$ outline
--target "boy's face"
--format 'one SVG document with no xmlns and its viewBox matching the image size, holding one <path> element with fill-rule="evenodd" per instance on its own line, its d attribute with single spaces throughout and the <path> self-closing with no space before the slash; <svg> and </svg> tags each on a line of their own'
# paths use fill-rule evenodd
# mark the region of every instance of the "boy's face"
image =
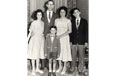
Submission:
<svg viewBox="0 0 115 76">
<path fill-rule="evenodd" d="M 54 6 L 54 3 L 51 1 L 49 1 L 46 6 L 47 6 L 48 10 L 53 10 Z"/>
<path fill-rule="evenodd" d="M 56 29 L 55 28 L 51 28 L 50 32 L 52 33 L 50 34 L 56 34 Z"/>
<path fill-rule="evenodd" d="M 81 13 L 80 12 L 80 11 L 76 9 L 75 11 L 74 9 L 73 16 L 76 16 L 74 17 L 79 18 Z"/>
</svg>

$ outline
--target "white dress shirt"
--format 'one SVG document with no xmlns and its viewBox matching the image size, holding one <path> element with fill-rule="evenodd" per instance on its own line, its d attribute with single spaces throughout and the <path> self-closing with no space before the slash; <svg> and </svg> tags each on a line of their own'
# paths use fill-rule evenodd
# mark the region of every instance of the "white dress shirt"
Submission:
<svg viewBox="0 0 115 76">
<path fill-rule="evenodd" d="M 77 19 L 76 17 L 76 26 L 78 30 L 78 26 L 79 28 L 81 18 L 79 18 Z"/>
<path fill-rule="evenodd" d="M 53 11 L 48 11 L 47 9 L 47 18 L 49 23 L 50 23 L 53 13 Z M 50 16 L 49 18 L 49 14 L 50 12 Z"/>
</svg>

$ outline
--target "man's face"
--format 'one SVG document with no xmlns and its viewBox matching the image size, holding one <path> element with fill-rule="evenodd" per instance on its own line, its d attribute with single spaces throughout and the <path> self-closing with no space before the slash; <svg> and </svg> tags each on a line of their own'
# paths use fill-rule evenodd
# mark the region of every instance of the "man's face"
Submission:
<svg viewBox="0 0 115 76">
<path fill-rule="evenodd" d="M 77 18 L 80 17 L 80 13 L 81 14 L 79 10 L 75 9 L 77 10 L 74 10 L 73 15 L 74 16 Z"/>
<path fill-rule="evenodd" d="M 48 10 L 53 10 L 54 6 L 54 3 L 51 1 L 49 1 L 46 6 L 47 6 Z"/>
</svg>

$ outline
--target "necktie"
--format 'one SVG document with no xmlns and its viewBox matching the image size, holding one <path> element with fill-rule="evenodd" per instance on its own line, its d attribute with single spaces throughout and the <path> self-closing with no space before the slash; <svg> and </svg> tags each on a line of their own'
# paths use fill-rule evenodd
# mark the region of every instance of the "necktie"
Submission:
<svg viewBox="0 0 115 76">
<path fill-rule="evenodd" d="M 76 20 L 76 26 L 78 30 L 79 24 L 79 20 Z"/>
<path fill-rule="evenodd" d="M 49 12 L 49 18 L 51 21 L 51 12 Z"/>
<path fill-rule="evenodd" d="M 77 20 L 77 26 L 79 26 L 79 20 Z"/>
</svg>

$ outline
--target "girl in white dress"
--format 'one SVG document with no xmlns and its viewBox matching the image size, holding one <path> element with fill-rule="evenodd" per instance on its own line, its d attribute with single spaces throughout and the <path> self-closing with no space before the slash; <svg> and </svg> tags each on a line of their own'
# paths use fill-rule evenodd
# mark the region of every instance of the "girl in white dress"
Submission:
<svg viewBox="0 0 115 76">
<path fill-rule="evenodd" d="M 34 19 L 32 23 L 31 24 L 29 31 L 30 31 L 28 37 L 28 41 L 30 39 L 28 47 L 28 54 L 27 52 L 28 56 L 28 59 L 31 59 L 32 63 L 32 75 L 35 75 L 35 71 L 41 73 L 43 73 L 43 71 L 39 69 L 39 60 L 41 59 L 45 59 L 44 52 L 44 37 L 43 33 L 44 29 L 44 23 L 41 19 L 43 15 L 43 14 L 42 10 L 38 9 L 39 10 L 34 11 L 31 17 Z M 36 69 L 35 66 L 35 60 L 36 62 Z"/>
<path fill-rule="evenodd" d="M 72 61 L 71 54 L 70 42 L 69 33 L 71 33 L 71 21 L 66 17 L 67 13 L 67 8 L 63 6 L 61 8 L 60 6 L 59 12 L 60 18 L 56 19 L 55 22 L 55 26 L 57 26 L 57 35 L 60 39 L 60 43 L 61 47 L 60 45 L 61 48 L 60 53 L 60 57 L 56 60 L 59 60 L 59 67 L 57 71 L 58 72 L 59 72 L 62 70 L 61 75 L 62 73 L 63 75 L 66 71 L 66 64 L 68 61 Z M 62 60 L 64 63 L 63 71 L 62 69 L 61 62 Z"/>
</svg>

